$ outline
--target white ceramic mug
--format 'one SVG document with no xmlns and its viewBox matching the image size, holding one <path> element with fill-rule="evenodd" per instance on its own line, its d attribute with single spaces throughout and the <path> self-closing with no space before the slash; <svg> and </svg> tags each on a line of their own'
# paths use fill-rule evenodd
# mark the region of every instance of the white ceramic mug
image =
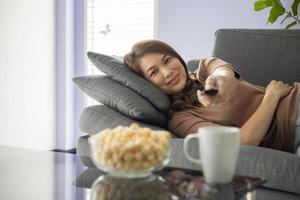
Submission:
<svg viewBox="0 0 300 200">
<path fill-rule="evenodd" d="M 198 129 L 198 133 L 189 135 L 185 137 L 183 147 L 184 153 L 187 159 L 198 164 L 202 165 L 203 172 L 205 178 L 208 183 L 227 183 L 231 182 L 235 172 L 236 164 L 239 152 L 240 140 L 240 129 L 235 127 L 221 126 L 212 126 L 210 127 L 204 127 Z M 200 160 L 198 159 L 191 157 L 188 151 L 188 144 L 190 139 L 194 138 L 198 138 Z"/>
</svg>

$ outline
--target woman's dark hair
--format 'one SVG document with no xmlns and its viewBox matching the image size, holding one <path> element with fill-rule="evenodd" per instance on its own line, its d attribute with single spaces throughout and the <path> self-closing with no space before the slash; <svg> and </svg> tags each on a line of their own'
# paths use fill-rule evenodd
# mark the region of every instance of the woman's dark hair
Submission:
<svg viewBox="0 0 300 200">
<path fill-rule="evenodd" d="M 200 104 L 197 97 L 197 90 L 200 89 L 200 91 L 203 87 L 202 83 L 196 78 L 195 74 L 188 71 L 186 64 L 180 55 L 170 46 L 166 43 L 159 40 L 144 40 L 139 42 L 138 42 L 132 47 L 131 51 L 124 56 L 123 60 L 127 64 L 129 68 L 136 72 L 145 78 L 141 70 L 140 65 L 140 58 L 150 53 L 156 53 L 165 54 L 178 59 L 184 67 L 186 72 L 187 77 L 187 81 L 185 86 L 182 92 L 175 94 L 169 96 L 171 102 L 171 106 L 170 111 L 168 117 L 172 119 L 174 112 L 186 109 L 190 106 L 199 106 Z"/>
</svg>

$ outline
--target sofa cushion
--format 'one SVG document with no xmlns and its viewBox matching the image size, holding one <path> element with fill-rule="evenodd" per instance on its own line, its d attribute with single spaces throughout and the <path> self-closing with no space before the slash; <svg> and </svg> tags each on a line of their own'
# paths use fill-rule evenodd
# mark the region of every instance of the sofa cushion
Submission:
<svg viewBox="0 0 300 200">
<path fill-rule="evenodd" d="M 239 72 L 244 79 L 253 83 L 260 85 L 265 86 L 272 80 L 280 80 L 287 83 L 299 82 L 300 66 L 300 58 L 299 54 L 300 46 L 300 30 L 282 30 L 268 29 L 270 30 L 262 29 L 221 29 L 216 32 L 216 38 L 213 55 L 222 59 L 232 64 Z"/>
<path fill-rule="evenodd" d="M 271 149 L 261 147 L 241 145 L 236 169 L 236 174 L 241 175 L 258 177 L 262 177 L 266 179 L 266 181 L 263 186 L 267 188 L 277 189 L 278 190 L 300 194 L 300 172 L 300 157 L 294 154 Z M 172 166 L 177 166 L 186 168 L 197 169 L 201 169 L 200 167 L 189 161 L 184 156 L 182 147 L 183 145 L 183 139 L 172 139 L 172 149 L 176 149 L 176 152 L 171 157 L 169 165 Z M 189 151 L 195 158 L 198 154 L 198 146 L 196 142 L 194 143 L 191 142 L 189 147 L 190 149 Z"/>
<path fill-rule="evenodd" d="M 133 123 L 137 123 L 142 127 L 148 127 L 155 130 L 166 130 L 162 128 L 162 127 L 149 124 L 141 122 L 141 121 L 134 120 L 126 116 L 121 113 L 114 110 L 104 105 L 95 105 L 91 106 L 85 107 L 81 114 L 79 122 L 79 126 L 81 130 L 82 131 L 90 135 L 96 134 L 104 129 L 109 128 L 113 128 L 119 125 L 125 126 L 129 126 Z"/>
<path fill-rule="evenodd" d="M 165 127 L 166 125 L 166 116 L 161 112 L 160 112 L 151 104 L 141 96 L 129 88 L 113 80 L 106 76 L 100 75 L 89 75 L 85 76 L 79 76 L 72 79 L 85 93 L 99 102 L 104 104 L 115 110 L 120 112 L 132 118 L 152 124 Z"/>
<path fill-rule="evenodd" d="M 266 179 L 266 181 L 263 185 L 263 187 L 273 189 L 280 191 L 291 192 L 300 195 L 300 157 L 294 154 L 284 152 L 260 147 L 249 146 L 241 145 L 235 174 L 247 176 L 262 177 Z M 171 154 L 168 166 L 178 167 L 190 169 L 201 170 L 201 166 L 191 162 L 185 158 L 183 151 L 183 139 L 179 138 L 172 138 L 171 143 Z M 89 167 L 95 167 L 91 161 L 88 142 L 88 135 L 79 139 L 77 148 L 80 157 L 86 160 L 83 162 Z M 194 157 L 198 156 L 198 143 L 192 140 L 189 144 L 189 151 Z"/>
<path fill-rule="evenodd" d="M 115 57 L 97 53 L 93 52 L 88 52 L 87 54 L 92 63 L 101 71 L 106 74 L 112 79 L 125 85 L 144 97 L 150 102 L 159 110 L 165 113 L 169 111 L 170 104 L 168 96 L 155 86 L 149 81 L 143 78 L 133 71 L 128 68 L 122 60 Z"/>
<path fill-rule="evenodd" d="M 300 172 L 300 158 L 298 155 L 281 151 L 261 147 L 243 146 L 242 153 L 238 160 L 238 166 L 236 171 L 239 174 L 251 176 L 259 176 L 263 177 L 267 180 L 263 187 L 272 188 L 284 191 L 300 194 Z"/>
<path fill-rule="evenodd" d="M 190 72 L 193 72 L 198 69 L 199 65 L 199 61 L 201 60 L 198 59 L 191 59 L 187 61 L 187 67 Z"/>
</svg>

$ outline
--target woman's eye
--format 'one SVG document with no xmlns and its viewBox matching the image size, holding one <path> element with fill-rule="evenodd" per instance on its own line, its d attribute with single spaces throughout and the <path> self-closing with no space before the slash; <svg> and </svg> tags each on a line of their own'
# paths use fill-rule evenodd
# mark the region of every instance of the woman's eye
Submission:
<svg viewBox="0 0 300 200">
<path fill-rule="evenodd" d="M 158 70 L 156 69 L 154 70 L 152 70 L 150 74 L 150 78 L 151 77 L 157 74 L 158 72 Z"/>
<path fill-rule="evenodd" d="M 169 63 L 172 57 L 167 57 L 165 60 L 165 64 Z"/>
</svg>

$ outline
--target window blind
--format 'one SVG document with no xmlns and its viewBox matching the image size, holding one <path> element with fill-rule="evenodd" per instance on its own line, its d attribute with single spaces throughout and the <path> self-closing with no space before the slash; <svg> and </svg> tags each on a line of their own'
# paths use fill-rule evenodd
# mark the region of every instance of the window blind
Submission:
<svg viewBox="0 0 300 200">
<path fill-rule="evenodd" d="M 86 26 L 87 35 L 86 33 L 86 45 L 87 51 L 97 52 L 109 55 L 122 56 L 129 51 L 132 45 L 136 42 L 140 40 L 154 38 L 155 24 L 155 0 L 87 0 L 86 11 L 87 15 Z M 102 74 L 88 59 L 85 72 L 88 74 Z M 86 102 L 87 105 L 91 105 L 97 103 L 93 100 L 87 97 Z"/>
</svg>

